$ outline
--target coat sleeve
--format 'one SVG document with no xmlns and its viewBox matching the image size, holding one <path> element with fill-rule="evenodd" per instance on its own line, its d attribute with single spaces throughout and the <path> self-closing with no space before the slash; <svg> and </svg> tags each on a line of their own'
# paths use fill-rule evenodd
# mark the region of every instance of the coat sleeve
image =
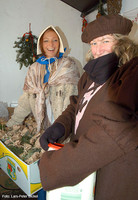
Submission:
<svg viewBox="0 0 138 200">
<path fill-rule="evenodd" d="M 63 148 L 57 151 L 46 152 L 43 154 L 39 164 L 41 182 L 44 190 L 52 190 L 61 187 L 68 186 L 72 186 L 77 184 L 85 178 L 92 173 L 114 161 L 118 158 L 122 156 L 126 153 L 123 148 L 126 144 L 127 149 L 127 142 L 130 142 L 125 138 L 120 138 L 117 143 L 109 134 L 105 132 L 102 126 L 98 124 L 98 120 L 92 122 L 92 126 L 88 131 L 86 135 L 81 136 L 77 142 L 75 141 L 67 143 Z M 135 126 L 131 132 L 135 133 L 138 132 L 138 126 Z M 132 143 L 130 148 L 129 145 L 129 149 L 135 148 Z M 121 139 L 124 141 L 122 145 Z"/>
<path fill-rule="evenodd" d="M 14 126 L 12 125 L 17 125 L 22 124 L 23 120 L 24 122 L 25 117 L 26 117 L 31 113 L 31 109 L 29 99 L 28 93 L 24 92 L 21 96 L 18 101 L 18 105 L 14 110 L 14 111 L 13 115 L 12 115 L 10 120 L 8 121 L 6 125 L 9 127 Z"/>
</svg>

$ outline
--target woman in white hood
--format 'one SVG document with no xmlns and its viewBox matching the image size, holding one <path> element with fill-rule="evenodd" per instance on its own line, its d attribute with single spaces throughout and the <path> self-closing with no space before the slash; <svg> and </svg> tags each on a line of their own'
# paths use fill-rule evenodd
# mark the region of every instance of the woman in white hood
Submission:
<svg viewBox="0 0 138 200">
<path fill-rule="evenodd" d="M 18 105 L 14 110 L 14 112 L 11 118 L 7 123 L 8 127 L 21 124 L 28 115 L 32 112 L 34 116 L 37 123 L 37 131 L 39 131 L 43 128 L 46 128 L 51 125 L 54 121 L 62 112 L 66 108 L 69 103 L 69 96 L 77 94 L 77 84 L 80 77 L 79 69 L 75 62 L 70 57 L 64 56 L 64 49 L 62 40 L 59 34 L 56 29 L 52 26 L 48 26 L 40 35 L 38 39 L 37 48 L 37 54 L 41 55 L 36 62 L 31 65 L 28 70 L 23 89 L 23 95 L 19 98 Z"/>
</svg>

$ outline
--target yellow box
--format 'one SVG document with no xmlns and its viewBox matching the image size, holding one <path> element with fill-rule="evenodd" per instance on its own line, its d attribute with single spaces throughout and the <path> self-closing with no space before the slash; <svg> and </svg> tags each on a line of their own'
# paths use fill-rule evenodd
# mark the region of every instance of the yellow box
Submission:
<svg viewBox="0 0 138 200">
<path fill-rule="evenodd" d="M 23 161 L 17 156 L 12 152 L 0 141 L 0 167 L 15 183 L 29 196 L 30 196 L 40 190 L 42 187 L 40 179 L 40 177 L 38 165 L 38 161 L 36 161 L 33 163 L 29 165 L 27 164 Z"/>
</svg>

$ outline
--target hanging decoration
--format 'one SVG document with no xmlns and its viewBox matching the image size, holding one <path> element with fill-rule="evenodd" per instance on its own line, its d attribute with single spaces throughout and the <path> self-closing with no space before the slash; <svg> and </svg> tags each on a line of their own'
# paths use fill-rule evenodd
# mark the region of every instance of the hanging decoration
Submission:
<svg viewBox="0 0 138 200">
<path fill-rule="evenodd" d="M 106 11 L 103 7 L 103 3 L 102 0 L 99 0 L 98 11 L 97 16 L 96 14 L 96 18 L 97 18 L 103 15 L 106 15 Z"/>
<path fill-rule="evenodd" d="M 107 6 L 108 14 L 119 14 L 122 7 L 122 0 L 107 0 Z"/>
<path fill-rule="evenodd" d="M 86 18 L 85 20 L 85 16 L 83 16 L 82 23 L 82 32 L 83 32 L 87 25 L 88 24 Z"/>
<path fill-rule="evenodd" d="M 19 41 L 15 41 L 14 44 L 15 44 L 13 48 L 18 48 L 18 50 L 16 50 L 17 54 L 16 59 L 17 63 L 21 64 L 20 65 L 20 70 L 23 66 L 27 67 L 33 63 L 33 61 L 34 63 L 36 59 L 36 55 L 37 43 L 38 37 L 32 34 L 31 27 L 31 22 L 29 25 L 29 32 L 24 33 L 22 37 L 18 37 Z"/>
</svg>

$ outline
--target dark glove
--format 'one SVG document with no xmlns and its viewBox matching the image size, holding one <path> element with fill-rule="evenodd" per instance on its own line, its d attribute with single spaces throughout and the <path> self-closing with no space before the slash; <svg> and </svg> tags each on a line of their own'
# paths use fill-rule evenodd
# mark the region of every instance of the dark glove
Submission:
<svg viewBox="0 0 138 200">
<path fill-rule="evenodd" d="M 40 144 L 43 149 L 46 150 L 48 149 L 48 144 L 51 143 L 57 142 L 57 140 L 61 138 L 63 135 L 64 137 L 65 131 L 65 129 L 63 125 L 59 123 L 56 123 L 54 124 L 48 128 L 46 130 L 42 135 L 40 138 Z"/>
</svg>

